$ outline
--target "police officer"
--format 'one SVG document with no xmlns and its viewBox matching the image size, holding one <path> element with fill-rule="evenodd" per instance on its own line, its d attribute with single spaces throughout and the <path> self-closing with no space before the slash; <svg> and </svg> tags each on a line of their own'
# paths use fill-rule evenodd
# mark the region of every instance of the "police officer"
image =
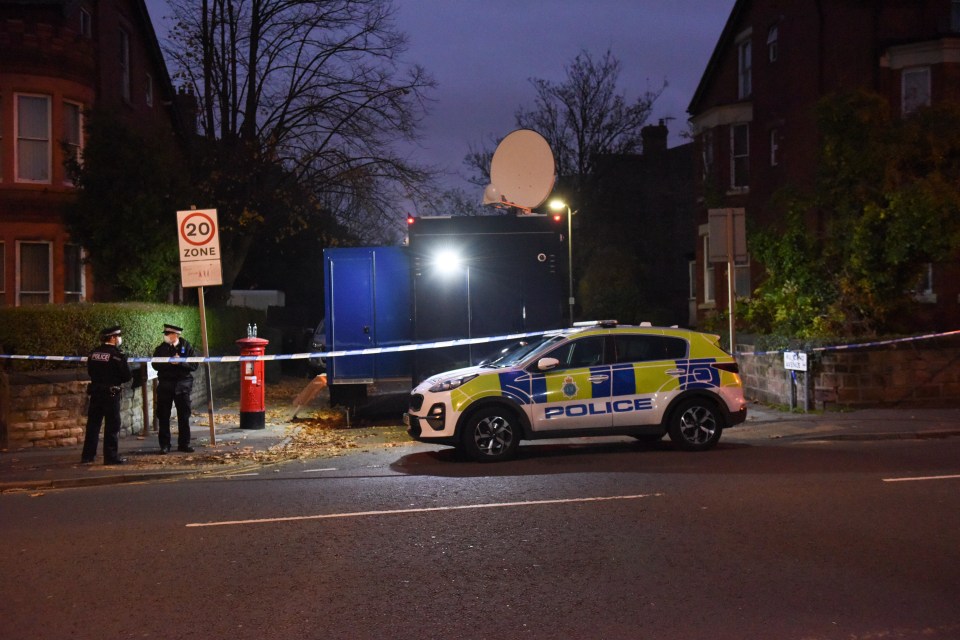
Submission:
<svg viewBox="0 0 960 640">
<path fill-rule="evenodd" d="M 191 394 L 193 382 L 192 374 L 199 366 L 196 362 L 185 363 L 152 363 L 152 367 L 158 372 L 157 406 L 156 410 L 159 423 L 159 441 L 161 455 L 170 452 L 171 439 L 170 424 L 171 408 L 175 403 L 178 419 L 178 452 L 194 452 L 190 444 L 191 437 L 189 421 L 191 413 Z M 164 340 L 154 351 L 153 357 L 163 357 L 186 358 L 196 356 L 193 347 L 182 335 L 183 328 L 170 324 L 164 324 Z"/>
<path fill-rule="evenodd" d="M 119 434 L 121 427 L 120 407 L 121 401 L 121 385 L 133 378 L 127 360 L 127 356 L 118 349 L 122 343 L 121 326 L 113 326 L 105 329 L 100 333 L 102 344 L 88 355 L 87 364 L 88 373 L 91 381 L 87 391 L 90 398 L 85 438 L 82 453 L 81 463 L 86 464 L 92 463 L 96 457 L 101 423 L 105 421 L 103 451 L 105 464 L 110 465 L 123 464 L 127 461 L 119 456 Z"/>
</svg>

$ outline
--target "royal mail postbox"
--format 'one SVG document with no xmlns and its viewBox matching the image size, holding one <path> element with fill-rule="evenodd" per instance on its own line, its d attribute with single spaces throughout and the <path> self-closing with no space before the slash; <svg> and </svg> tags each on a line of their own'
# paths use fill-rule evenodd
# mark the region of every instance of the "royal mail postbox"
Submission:
<svg viewBox="0 0 960 640">
<path fill-rule="evenodd" d="M 240 420 L 239 425 L 241 429 L 265 429 L 265 397 L 264 372 L 265 368 L 263 360 L 240 361 Z M 254 337 L 248 337 L 235 341 L 240 347 L 240 356 L 262 356 L 269 341 L 265 339 Z"/>
</svg>

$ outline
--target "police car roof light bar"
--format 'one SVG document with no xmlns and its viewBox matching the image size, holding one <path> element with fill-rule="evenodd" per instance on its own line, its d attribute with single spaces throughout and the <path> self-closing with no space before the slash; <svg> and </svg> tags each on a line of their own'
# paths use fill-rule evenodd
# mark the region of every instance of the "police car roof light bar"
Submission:
<svg viewBox="0 0 960 640">
<path fill-rule="evenodd" d="M 617 320 L 611 319 L 606 320 L 586 321 L 574 322 L 572 326 L 575 327 L 590 327 L 594 326 L 609 327 L 615 327 L 619 324 Z"/>
</svg>

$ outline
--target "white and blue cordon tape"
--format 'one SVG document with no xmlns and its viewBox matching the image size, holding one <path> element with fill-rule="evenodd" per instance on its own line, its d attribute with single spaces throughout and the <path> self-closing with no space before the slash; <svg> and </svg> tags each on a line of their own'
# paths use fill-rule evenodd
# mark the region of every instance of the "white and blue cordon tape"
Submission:
<svg viewBox="0 0 960 640">
<path fill-rule="evenodd" d="M 901 338 L 851 344 L 830 346 L 814 347 L 807 349 L 785 349 L 770 351 L 737 352 L 736 356 L 755 356 L 772 355 L 792 351 L 822 352 L 829 351 L 849 350 L 894 344 L 921 341 L 931 339 L 956 335 L 960 335 L 960 330 L 955 330 L 946 332 L 920 335 Z"/>
<path fill-rule="evenodd" d="M 129 363 L 148 363 L 221 362 L 274 361 L 325 358 L 407 352 L 425 349 L 435 349 L 513 340 L 559 333 L 560 329 L 478 338 L 461 339 L 354 350 L 349 350 L 252 356 L 220 356 L 180 358 L 166 357 L 144 357 L 136 356 L 128 358 Z M 960 335 L 960 330 L 928 334 L 902 338 L 843 345 L 816 347 L 804 350 L 811 352 L 847 350 L 926 340 L 956 335 Z M 68 362 L 86 362 L 87 356 L 56 356 L 0 354 L 0 359 L 53 361 Z M 794 351 L 799 349 L 782 349 L 773 351 L 760 351 L 736 352 L 736 356 L 762 356 Z"/>
<path fill-rule="evenodd" d="M 220 362 L 228 363 L 254 361 L 294 360 L 314 358 L 332 358 L 348 356 L 371 355 L 414 351 L 424 349 L 434 349 L 513 340 L 557 333 L 561 330 L 551 330 L 478 338 L 459 339 L 425 343 L 416 343 L 396 346 L 351 350 L 251 356 L 219 356 L 179 358 L 171 357 L 145 357 L 135 356 L 127 358 L 129 363 L 151 363 Z M 70 362 L 86 362 L 87 356 L 81 356 L 0 355 L 0 359 L 31 360 Z"/>
</svg>

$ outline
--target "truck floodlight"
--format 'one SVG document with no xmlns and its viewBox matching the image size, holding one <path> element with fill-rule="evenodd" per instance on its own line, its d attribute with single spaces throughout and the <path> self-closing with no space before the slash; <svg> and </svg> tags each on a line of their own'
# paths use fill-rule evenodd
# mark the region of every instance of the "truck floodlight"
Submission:
<svg viewBox="0 0 960 640">
<path fill-rule="evenodd" d="M 462 256 L 457 251 L 450 249 L 445 249 L 437 252 L 434 256 L 432 261 L 432 265 L 447 272 L 452 272 L 459 271 L 463 264 Z"/>
</svg>

